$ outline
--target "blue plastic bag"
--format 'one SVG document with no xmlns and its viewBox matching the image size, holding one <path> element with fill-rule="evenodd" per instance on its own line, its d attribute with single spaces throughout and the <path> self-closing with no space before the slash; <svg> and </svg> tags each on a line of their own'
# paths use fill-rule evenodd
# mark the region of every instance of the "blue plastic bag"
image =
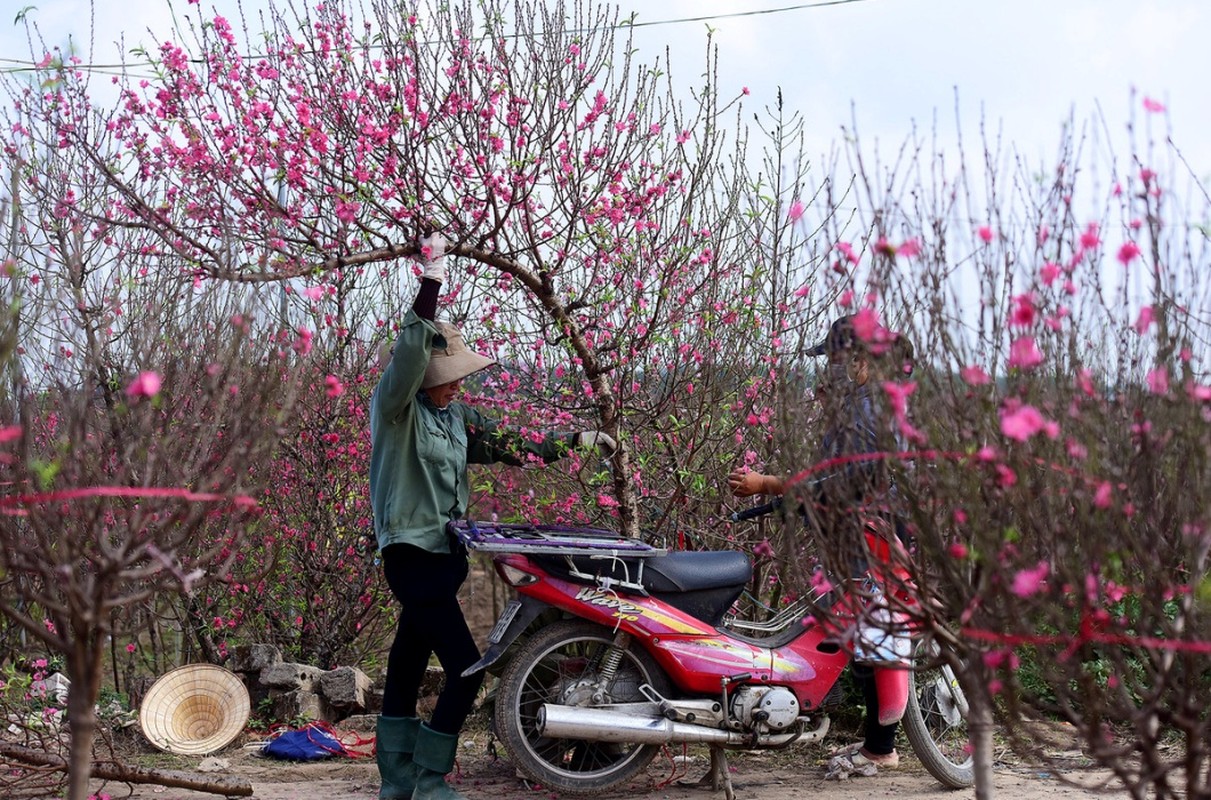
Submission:
<svg viewBox="0 0 1211 800">
<path fill-rule="evenodd" d="M 322 759 L 335 755 L 348 755 L 345 747 L 337 738 L 323 728 L 314 724 L 295 730 L 286 730 L 268 741 L 263 748 L 263 753 L 268 756 L 287 760 L 306 761 Z"/>
</svg>

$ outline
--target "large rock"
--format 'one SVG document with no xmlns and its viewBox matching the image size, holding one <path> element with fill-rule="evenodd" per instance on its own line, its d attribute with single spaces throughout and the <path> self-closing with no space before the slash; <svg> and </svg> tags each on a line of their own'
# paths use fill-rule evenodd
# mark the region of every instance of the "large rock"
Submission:
<svg viewBox="0 0 1211 800">
<path fill-rule="evenodd" d="M 357 668 L 344 666 L 323 673 L 319 680 L 320 692 L 330 705 L 343 709 L 365 710 L 367 706 L 367 695 L 371 688 L 371 682 L 368 676 Z"/>
<path fill-rule="evenodd" d="M 300 690 L 308 692 L 315 692 L 325 672 L 319 668 L 308 665 L 283 662 L 267 667 L 261 671 L 258 680 L 262 686 L 273 689 L 292 690 Z"/>
<path fill-rule="evenodd" d="M 303 719 L 314 720 L 332 721 L 330 711 L 323 697 L 314 692 L 298 690 L 285 692 L 271 691 L 272 712 L 273 719 L 285 722 L 292 722 Z"/>
<path fill-rule="evenodd" d="M 282 662 L 281 652 L 274 646 L 267 644 L 251 644 L 236 647 L 232 654 L 229 669 L 237 673 L 258 673 L 267 668 Z"/>
</svg>

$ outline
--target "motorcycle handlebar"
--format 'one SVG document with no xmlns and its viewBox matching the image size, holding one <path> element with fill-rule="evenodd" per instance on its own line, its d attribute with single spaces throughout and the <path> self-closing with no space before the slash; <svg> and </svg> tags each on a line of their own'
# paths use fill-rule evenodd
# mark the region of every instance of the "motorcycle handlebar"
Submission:
<svg viewBox="0 0 1211 800">
<path fill-rule="evenodd" d="M 732 522 L 738 522 L 748 520 L 775 512 L 782 507 L 782 497 L 776 497 L 770 501 L 760 505 L 732 513 L 730 517 Z"/>
</svg>

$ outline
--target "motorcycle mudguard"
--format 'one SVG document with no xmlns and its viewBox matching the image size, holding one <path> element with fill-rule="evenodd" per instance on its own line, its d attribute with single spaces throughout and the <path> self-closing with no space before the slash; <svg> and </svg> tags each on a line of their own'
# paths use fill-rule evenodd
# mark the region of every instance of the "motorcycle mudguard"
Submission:
<svg viewBox="0 0 1211 800">
<path fill-rule="evenodd" d="M 888 725 L 900 721 L 904 714 L 908 700 L 909 684 L 909 671 L 901 667 L 875 667 L 873 670 L 878 699 L 878 720 L 880 725 Z"/>
<path fill-rule="evenodd" d="M 500 659 L 520 634 L 544 611 L 550 608 L 547 604 L 522 595 L 516 602 L 521 604 L 495 643 L 490 640 L 497 634 L 495 628 L 489 638 L 491 643 L 479 661 L 469 667 L 462 673 L 462 677 L 468 677 L 491 666 Z M 505 614 L 510 613 L 507 607 Z M 497 622 L 498 627 L 502 621 Z"/>
</svg>

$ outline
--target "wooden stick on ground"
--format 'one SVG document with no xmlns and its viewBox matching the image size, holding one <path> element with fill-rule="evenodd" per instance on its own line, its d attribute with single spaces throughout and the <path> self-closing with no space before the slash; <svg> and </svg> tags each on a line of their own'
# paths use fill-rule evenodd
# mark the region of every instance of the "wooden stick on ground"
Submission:
<svg viewBox="0 0 1211 800">
<path fill-rule="evenodd" d="M 91 774 L 94 778 L 130 783 L 152 784 L 212 793 L 232 797 L 247 797 L 253 794 L 251 782 L 245 779 L 231 776 L 218 776 L 174 770 L 153 769 L 127 765 L 120 762 L 105 761 L 92 763 Z M 59 756 L 37 751 L 13 743 L 0 742 L 0 756 L 28 765 L 62 770 L 66 769 L 66 761 Z"/>
</svg>

